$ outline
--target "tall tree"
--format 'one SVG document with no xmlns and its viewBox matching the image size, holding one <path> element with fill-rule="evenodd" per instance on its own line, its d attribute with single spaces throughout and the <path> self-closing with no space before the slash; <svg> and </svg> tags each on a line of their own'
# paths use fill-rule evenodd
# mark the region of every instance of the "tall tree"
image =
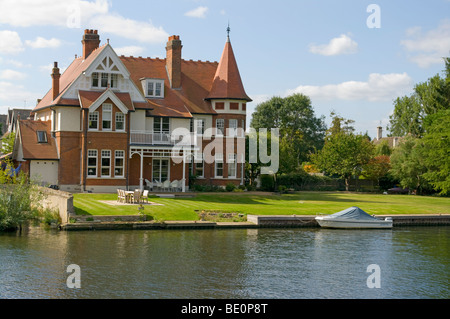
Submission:
<svg viewBox="0 0 450 319">
<path fill-rule="evenodd" d="M 273 97 L 268 101 L 258 104 L 251 120 L 251 126 L 257 130 L 261 128 L 280 128 L 280 153 L 284 154 L 280 159 L 280 173 L 287 172 L 300 168 L 302 163 L 308 159 L 308 154 L 313 151 L 322 147 L 326 128 L 323 117 L 316 117 L 309 98 L 302 94 L 295 94 L 284 98 L 278 97 Z"/>
<path fill-rule="evenodd" d="M 339 176 L 345 180 L 346 188 L 347 192 L 349 189 L 349 182 L 352 175 L 360 175 L 363 165 L 367 164 L 372 156 L 374 148 L 373 144 L 369 141 L 365 135 L 351 133 L 338 132 L 327 137 L 323 148 L 319 151 L 311 156 L 312 162 L 320 169 L 330 174 Z"/>
<path fill-rule="evenodd" d="M 422 154 L 424 163 L 428 170 L 422 175 L 426 178 L 436 191 L 440 191 L 441 196 L 450 194 L 450 109 L 446 109 L 427 117 L 424 124 L 426 133 L 422 140 L 423 147 Z"/>
<path fill-rule="evenodd" d="M 418 194 L 422 193 L 427 184 L 427 182 L 423 175 L 427 170 L 423 157 L 423 152 L 421 140 L 410 135 L 407 135 L 402 141 L 399 146 L 395 148 L 391 156 L 391 174 L 400 181 L 400 185 L 404 188 L 408 188 L 410 191 L 415 190 Z"/>
<path fill-rule="evenodd" d="M 442 76 L 438 74 L 430 78 L 425 82 L 417 84 L 414 88 L 414 92 L 409 96 L 405 96 L 397 98 L 394 103 L 394 109 L 393 113 L 390 117 L 390 122 L 389 129 L 391 134 L 395 136 L 402 136 L 409 134 L 415 137 L 422 137 L 424 134 L 424 120 L 428 115 L 437 113 L 441 110 L 450 109 L 450 58 L 444 58 L 445 68 Z"/>
</svg>

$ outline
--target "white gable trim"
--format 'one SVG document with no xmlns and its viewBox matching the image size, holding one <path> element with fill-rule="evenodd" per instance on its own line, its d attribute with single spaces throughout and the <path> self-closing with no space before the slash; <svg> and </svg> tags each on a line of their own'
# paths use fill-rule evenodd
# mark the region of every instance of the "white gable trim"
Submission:
<svg viewBox="0 0 450 319">
<path fill-rule="evenodd" d="M 93 112 L 107 100 L 108 98 L 112 100 L 115 105 L 125 114 L 128 114 L 128 109 L 119 98 L 115 95 L 113 91 L 109 89 L 107 89 L 89 108 L 89 112 Z M 81 103 L 81 98 L 79 95 L 80 105 Z"/>
<path fill-rule="evenodd" d="M 127 69 L 118 56 L 109 44 L 108 43 L 99 55 L 93 60 L 83 73 L 87 76 L 91 76 L 93 72 L 102 72 L 98 70 L 97 69 L 98 65 L 103 61 L 103 59 L 108 57 L 112 59 L 113 63 L 118 67 L 119 72 L 113 72 L 111 73 L 121 74 L 125 79 L 129 79 L 130 75 L 129 71 Z"/>
</svg>

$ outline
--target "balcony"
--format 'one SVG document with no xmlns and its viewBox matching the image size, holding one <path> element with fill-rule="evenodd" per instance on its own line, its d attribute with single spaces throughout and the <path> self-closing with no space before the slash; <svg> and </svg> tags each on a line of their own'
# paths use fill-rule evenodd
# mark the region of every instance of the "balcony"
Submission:
<svg viewBox="0 0 450 319">
<path fill-rule="evenodd" d="M 191 133 L 187 136 L 174 135 L 168 132 L 139 131 L 130 131 L 130 144 L 139 145 L 168 145 L 175 146 L 173 145 L 184 146 L 192 146 L 196 145 L 196 141 L 195 134 Z"/>
</svg>

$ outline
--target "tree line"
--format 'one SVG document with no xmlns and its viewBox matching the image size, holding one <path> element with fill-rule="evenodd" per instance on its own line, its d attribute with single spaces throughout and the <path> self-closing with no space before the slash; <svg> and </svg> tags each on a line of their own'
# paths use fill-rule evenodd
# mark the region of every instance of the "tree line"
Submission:
<svg viewBox="0 0 450 319">
<path fill-rule="evenodd" d="M 397 185 L 419 194 L 432 192 L 447 196 L 450 192 L 450 147 L 449 143 L 450 123 L 450 58 L 444 58 L 445 68 L 442 75 L 438 74 L 421 83 L 417 84 L 410 95 L 397 98 L 394 102 L 394 110 L 390 118 L 388 129 L 391 137 L 399 137 L 400 143 L 395 149 L 384 141 L 376 145 L 371 140 L 367 133 L 356 133 L 351 119 L 346 119 L 331 111 L 331 125 L 327 129 L 324 116 L 318 118 L 314 112 L 310 98 L 302 94 L 296 94 L 283 98 L 277 96 L 257 105 L 250 124 L 257 131 L 261 128 L 279 128 L 279 171 L 274 175 L 275 181 L 282 175 L 297 173 L 323 173 L 328 176 L 344 179 L 347 191 L 350 178 L 363 178 L 373 180 L 378 186 L 387 187 Z M 259 163 L 247 164 L 247 179 L 251 185 L 258 176 Z"/>
</svg>

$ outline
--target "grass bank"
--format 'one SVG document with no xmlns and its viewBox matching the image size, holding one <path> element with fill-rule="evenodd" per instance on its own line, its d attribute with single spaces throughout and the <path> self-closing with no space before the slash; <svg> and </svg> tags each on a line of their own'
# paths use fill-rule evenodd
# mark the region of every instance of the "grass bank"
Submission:
<svg viewBox="0 0 450 319">
<path fill-rule="evenodd" d="M 293 194 L 286 194 L 280 195 L 270 194 L 244 193 L 199 193 L 193 198 L 152 198 L 149 200 L 162 205 L 145 206 L 145 213 L 151 215 L 157 220 L 199 220 L 198 214 L 194 211 L 210 210 L 238 212 L 244 214 L 269 215 L 304 215 L 331 214 L 352 206 L 357 206 L 369 213 L 377 215 L 392 214 L 450 214 L 450 198 L 407 195 L 385 195 L 339 192 L 300 192 Z M 122 206 L 114 206 L 103 203 L 102 201 L 114 201 L 118 198 L 116 194 L 74 194 L 74 200 L 75 212 L 79 215 L 138 215 L 138 205 Z"/>
</svg>

